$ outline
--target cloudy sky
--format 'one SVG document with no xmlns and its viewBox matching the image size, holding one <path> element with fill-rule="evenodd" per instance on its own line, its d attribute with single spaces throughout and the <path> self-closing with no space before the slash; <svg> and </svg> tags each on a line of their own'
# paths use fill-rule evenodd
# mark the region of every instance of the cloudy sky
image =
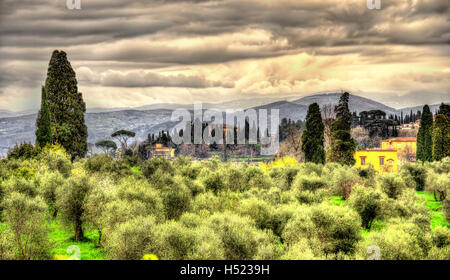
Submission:
<svg viewBox="0 0 450 280">
<path fill-rule="evenodd" d="M 16 110 L 37 109 L 40 101 L 40 86 L 44 83 L 49 59 L 53 49 L 65 50 L 77 74 L 80 89 L 88 107 L 131 107 L 162 102 L 189 103 L 196 101 L 215 102 L 252 98 L 305 96 L 318 92 L 345 90 L 397 107 L 450 101 L 450 0 L 381 0 L 381 10 L 368 10 L 365 0 L 132 0 L 81 0 L 81 10 L 68 10 L 65 0 L 0 0 L 0 109 Z"/>
</svg>

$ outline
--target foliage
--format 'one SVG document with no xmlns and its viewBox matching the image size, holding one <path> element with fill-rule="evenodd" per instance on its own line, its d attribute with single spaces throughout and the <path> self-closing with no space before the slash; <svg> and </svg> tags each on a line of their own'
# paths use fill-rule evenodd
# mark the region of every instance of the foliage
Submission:
<svg viewBox="0 0 450 280">
<path fill-rule="evenodd" d="M 112 259 L 121 260 L 139 260 L 146 254 L 153 253 L 152 249 L 154 248 L 153 244 L 155 239 L 155 230 L 156 226 L 154 218 L 150 216 L 146 217 L 138 217 L 119 224 L 115 230 L 111 233 L 110 237 L 106 240 L 105 245 L 109 255 Z"/>
<path fill-rule="evenodd" d="M 7 158 L 10 159 L 31 159 L 36 158 L 39 153 L 39 148 L 34 146 L 31 143 L 25 142 L 19 145 L 15 144 L 15 146 L 7 152 Z"/>
<path fill-rule="evenodd" d="M 331 125 L 331 136 L 332 138 L 330 150 L 328 152 L 327 157 L 327 161 L 339 163 L 345 165 L 353 166 L 355 162 L 353 155 L 355 151 L 356 147 L 355 141 L 351 136 L 350 132 L 351 128 L 351 114 L 348 107 L 349 93 L 346 92 L 341 95 L 338 105 L 335 108 L 336 118 Z"/>
<path fill-rule="evenodd" d="M 366 229 L 370 230 L 372 226 L 374 220 L 383 216 L 387 200 L 382 192 L 376 189 L 371 188 L 357 185 L 353 188 L 352 193 L 349 199 L 349 205 L 357 211 L 361 218 L 362 222 L 362 226 Z"/>
<path fill-rule="evenodd" d="M 426 190 L 433 193 L 436 201 L 437 200 L 442 201 L 446 199 L 447 195 L 450 191 L 450 173 L 437 174 L 433 172 L 429 172 L 426 184 Z"/>
<path fill-rule="evenodd" d="M 321 251 L 325 254 L 335 254 L 340 252 L 350 254 L 354 251 L 357 243 L 361 239 L 360 232 L 361 219 L 355 211 L 345 207 L 335 206 L 324 203 L 322 204 L 299 208 L 294 214 L 285 227 L 282 237 L 290 247 L 305 238 L 312 240 L 320 240 Z"/>
<path fill-rule="evenodd" d="M 86 110 L 86 106 L 83 100 L 82 95 L 78 90 L 76 76 L 74 71 L 64 51 L 55 50 L 52 55 L 49 65 L 45 85 L 45 91 L 47 95 L 49 111 L 50 111 L 53 138 L 55 143 L 61 144 L 70 155 L 72 160 L 76 158 L 83 158 L 87 152 L 87 127 L 84 120 L 84 114 Z"/>
<path fill-rule="evenodd" d="M 415 190 L 420 191 L 424 190 L 427 173 L 427 169 L 422 165 L 416 164 L 406 163 L 401 166 L 401 171 L 402 177 L 406 179 L 410 175 L 414 181 L 415 185 Z"/>
<path fill-rule="evenodd" d="M 394 199 L 398 198 L 404 189 L 406 189 L 406 185 L 403 179 L 396 174 L 394 173 L 387 173 L 379 176 L 379 184 L 381 188 L 382 191 L 387 194 L 390 198 Z"/>
<path fill-rule="evenodd" d="M 427 234 L 418 226 L 412 223 L 404 222 L 400 223 L 394 223 L 389 225 L 380 231 L 370 236 L 370 244 L 376 244 L 380 249 L 381 255 L 381 259 L 386 260 L 411 260 L 424 259 L 428 254 L 428 252 L 431 247 L 431 236 Z"/>
<path fill-rule="evenodd" d="M 346 166 L 341 166 L 336 168 L 335 168 L 330 172 L 328 173 L 327 178 L 330 180 L 334 194 L 341 196 L 345 200 L 350 196 L 353 186 L 357 184 L 362 184 L 362 179 L 358 176 L 358 172 L 356 169 L 350 168 Z"/>
<path fill-rule="evenodd" d="M 66 225 L 74 226 L 74 240 L 78 241 L 84 239 L 82 224 L 82 218 L 84 211 L 85 200 L 91 188 L 92 184 L 89 177 L 85 171 L 74 169 L 71 176 L 61 187 L 56 189 L 56 207 L 60 213 L 63 221 Z"/>
<path fill-rule="evenodd" d="M 49 259 L 51 246 L 47 237 L 48 231 L 47 224 L 45 220 L 46 205 L 42 198 L 38 197 L 32 198 L 23 193 L 13 192 L 5 198 L 3 203 L 5 210 L 5 220 L 9 227 L 5 230 L 10 232 L 12 237 L 14 257 L 15 259 L 28 260 Z"/>
<path fill-rule="evenodd" d="M 305 162 L 311 162 L 323 164 L 325 163 L 324 134 L 324 123 L 323 125 L 320 109 L 318 103 L 314 103 L 309 106 L 306 118 L 306 128 L 302 135 L 302 149 L 305 156 Z"/>
<path fill-rule="evenodd" d="M 433 116 L 430 110 L 428 105 L 424 105 L 422 112 L 422 116 L 421 118 L 419 130 L 417 136 L 417 149 L 416 156 L 417 160 L 424 162 L 428 161 L 432 161 L 432 138 L 433 120 Z"/>
<path fill-rule="evenodd" d="M 37 129 L 35 135 L 36 133 L 36 142 L 40 147 L 44 147 L 48 144 L 53 144 L 53 139 L 51 123 L 51 116 L 46 92 L 45 87 L 42 87 L 41 104 L 41 108 L 39 112 L 37 117 L 36 124 Z"/>
<path fill-rule="evenodd" d="M 106 154 L 114 155 L 112 154 L 117 150 L 117 146 L 115 142 L 111 140 L 103 140 L 96 143 L 95 144 L 96 147 L 100 149 Z"/>
<path fill-rule="evenodd" d="M 432 133 L 432 158 L 434 161 L 438 161 L 446 157 L 450 156 L 450 119 L 444 114 L 438 114 L 435 119 L 434 125 Z"/>
</svg>

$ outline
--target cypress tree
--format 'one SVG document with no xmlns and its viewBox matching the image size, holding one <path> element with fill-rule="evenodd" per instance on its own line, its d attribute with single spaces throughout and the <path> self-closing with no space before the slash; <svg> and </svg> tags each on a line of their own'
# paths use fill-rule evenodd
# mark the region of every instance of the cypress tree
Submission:
<svg viewBox="0 0 450 280">
<path fill-rule="evenodd" d="M 51 120 L 54 131 L 54 141 L 62 145 L 71 156 L 73 160 L 77 157 L 84 157 L 87 152 L 87 128 L 85 124 L 84 115 L 86 110 L 86 106 L 83 100 L 82 95 L 78 90 L 76 76 L 69 61 L 68 62 L 66 52 L 54 50 L 49 65 L 45 87 L 48 99 L 48 103 L 51 114 Z"/>
<path fill-rule="evenodd" d="M 335 108 L 336 119 L 331 126 L 331 134 L 332 138 L 331 145 L 330 149 L 327 155 L 329 161 L 351 166 L 355 164 L 354 154 L 356 149 L 356 145 L 355 141 L 351 136 L 350 132 L 351 128 L 351 114 L 348 107 L 349 95 L 350 93 L 346 92 L 341 95 L 338 105 Z"/>
<path fill-rule="evenodd" d="M 432 139 L 432 159 L 438 161 L 445 157 L 450 156 L 450 119 L 444 113 L 446 113 L 441 110 L 439 111 L 443 113 L 439 113 L 436 117 L 433 128 Z"/>
<path fill-rule="evenodd" d="M 42 87 L 41 100 L 41 108 L 38 114 L 36 122 L 36 142 L 40 147 L 44 147 L 48 144 L 52 144 L 53 142 L 50 111 L 48 105 L 47 95 L 44 87 Z"/>
<path fill-rule="evenodd" d="M 321 113 L 319 105 L 316 103 L 314 103 L 309 106 L 306 118 L 306 128 L 302 135 L 302 149 L 304 153 L 306 162 L 312 162 L 320 164 L 325 164 L 324 135 L 324 125 L 322 121 Z"/>
<path fill-rule="evenodd" d="M 433 120 L 433 116 L 430 110 L 428 105 L 424 105 L 422 112 L 422 116 L 419 129 L 417 136 L 417 149 L 416 158 L 424 162 L 427 161 L 432 161 L 432 140 Z"/>
</svg>

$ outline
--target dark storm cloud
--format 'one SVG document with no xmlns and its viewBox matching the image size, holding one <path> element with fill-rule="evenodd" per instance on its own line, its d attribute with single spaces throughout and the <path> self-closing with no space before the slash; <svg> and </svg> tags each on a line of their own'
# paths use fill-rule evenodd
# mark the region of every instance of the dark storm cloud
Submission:
<svg viewBox="0 0 450 280">
<path fill-rule="evenodd" d="M 211 81 L 199 76 L 192 76 L 178 75 L 166 76 L 155 73 L 148 73 L 136 71 L 129 73 L 111 72 L 103 73 L 99 81 L 102 86 L 117 87 L 174 87 L 197 88 L 220 87 L 230 88 L 233 87 L 233 83 L 224 83 L 217 81 Z"/>
<path fill-rule="evenodd" d="M 382 10 L 369 10 L 366 6 L 366 0 L 209 0 L 81 0 L 82 10 L 67 10 L 65 0 L 0 0 L 0 89 L 7 94 L 14 94 L 2 89 L 9 86 L 27 88 L 38 87 L 43 81 L 50 55 L 54 49 L 64 49 L 75 67 L 87 67 L 96 73 L 110 73 L 101 80 L 85 79 L 89 83 L 100 86 L 127 88 L 144 87 L 227 88 L 235 86 L 241 90 L 251 92 L 266 88 L 265 83 L 274 87 L 270 71 L 262 74 L 255 70 L 268 69 L 272 66 L 241 68 L 239 63 L 276 59 L 305 53 L 313 57 L 334 57 L 321 63 L 322 67 L 312 69 L 308 79 L 316 75 L 321 82 L 327 83 L 318 72 L 341 63 L 348 66 L 352 61 L 340 61 L 341 57 L 351 56 L 368 65 L 424 63 L 431 57 L 434 70 L 448 71 L 438 64 L 449 57 L 450 33 L 450 0 L 382 0 Z M 186 67 L 190 73 L 170 76 L 146 72 L 133 75 L 125 74 L 136 69 L 170 71 L 175 67 Z M 236 69 L 218 69 L 213 78 L 207 76 L 213 64 L 238 64 Z M 292 73 L 292 78 L 277 76 L 276 81 L 288 80 L 289 87 L 302 79 Z M 283 69 L 288 69 L 284 75 L 290 75 L 290 66 L 281 63 Z M 344 87 L 354 83 L 345 80 Z M 419 78 L 416 83 L 427 83 Z M 113 79 L 111 72 L 118 76 Z M 216 82 L 232 80 L 233 82 Z"/>
</svg>

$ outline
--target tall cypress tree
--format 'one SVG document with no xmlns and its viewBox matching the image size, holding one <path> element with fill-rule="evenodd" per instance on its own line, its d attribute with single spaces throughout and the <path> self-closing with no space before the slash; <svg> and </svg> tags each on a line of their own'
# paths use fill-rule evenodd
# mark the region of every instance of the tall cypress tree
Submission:
<svg viewBox="0 0 450 280">
<path fill-rule="evenodd" d="M 442 104 L 439 109 L 439 112 L 436 117 L 433 128 L 432 139 L 432 158 L 437 161 L 450 155 L 450 118 L 449 120 L 450 114 L 450 106 Z"/>
<path fill-rule="evenodd" d="M 345 165 L 354 165 L 355 162 L 354 155 L 356 148 L 356 144 L 350 133 L 351 127 L 351 114 L 348 107 L 349 95 L 350 93 L 346 92 L 341 95 L 338 105 L 335 108 L 336 119 L 333 122 L 331 126 L 331 136 L 332 138 L 330 150 L 329 150 L 327 155 L 328 161 L 335 162 Z"/>
<path fill-rule="evenodd" d="M 427 161 L 432 161 L 432 138 L 433 120 L 433 116 L 430 110 L 428 105 L 424 105 L 422 112 L 422 116 L 419 129 L 417 136 L 417 147 L 416 158 L 424 162 Z"/>
<path fill-rule="evenodd" d="M 306 162 L 312 162 L 316 163 L 321 164 L 325 163 L 324 136 L 324 125 L 322 121 L 321 113 L 319 105 L 316 103 L 314 103 L 309 106 L 306 118 L 306 129 L 302 135 L 302 149 L 304 153 Z"/>
<path fill-rule="evenodd" d="M 72 157 L 73 160 L 76 157 L 84 157 L 87 152 L 87 128 L 85 124 L 84 115 L 86 110 L 86 106 L 83 100 L 82 95 L 78 90 L 76 76 L 73 70 L 65 52 L 55 50 L 52 55 L 49 65 L 45 87 L 49 103 L 48 103 L 51 114 L 51 119 L 54 130 L 54 138 L 55 142 L 61 144 Z"/>
<path fill-rule="evenodd" d="M 36 133 L 36 142 L 41 148 L 48 144 L 52 144 L 53 142 L 50 111 L 48 105 L 47 95 L 44 87 L 42 87 L 41 100 L 41 108 L 39 112 L 37 117 L 36 124 L 37 129 L 35 135 Z"/>
</svg>

